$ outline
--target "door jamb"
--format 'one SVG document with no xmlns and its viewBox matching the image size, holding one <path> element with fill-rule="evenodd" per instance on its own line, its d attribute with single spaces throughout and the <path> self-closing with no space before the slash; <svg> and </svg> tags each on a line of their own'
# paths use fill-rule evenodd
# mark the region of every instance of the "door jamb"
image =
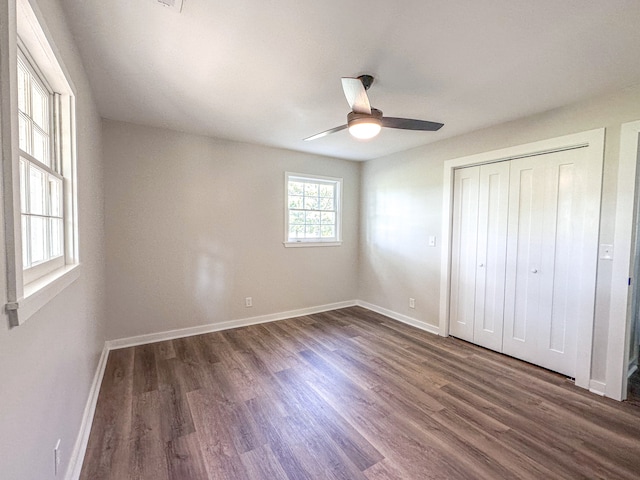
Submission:
<svg viewBox="0 0 640 480">
<path fill-rule="evenodd" d="M 613 259 L 610 298 L 605 395 L 616 400 L 626 400 L 627 392 L 630 323 L 633 318 L 631 310 L 632 291 L 629 282 L 634 264 L 635 255 L 633 241 L 636 219 L 634 212 L 636 197 L 636 180 L 638 173 L 637 164 L 639 159 L 640 121 L 624 123 L 621 128 L 620 141 L 620 152 L 618 170 L 616 207 L 614 237 L 615 254 Z M 638 282 L 640 279 L 634 278 L 631 282 Z"/>
</svg>

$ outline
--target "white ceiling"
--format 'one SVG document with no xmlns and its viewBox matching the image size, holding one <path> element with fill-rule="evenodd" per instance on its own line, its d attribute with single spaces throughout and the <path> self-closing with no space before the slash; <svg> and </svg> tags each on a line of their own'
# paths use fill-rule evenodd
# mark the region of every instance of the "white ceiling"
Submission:
<svg viewBox="0 0 640 480">
<path fill-rule="evenodd" d="M 241 141 L 357 160 L 370 159 L 567 104 L 606 91 L 640 83 L 640 0 L 333 0 L 185 0 L 182 14 L 156 4 L 154 0 L 62 0 L 73 32 L 76 37 L 102 117 Z M 340 77 L 370 73 L 377 79 L 369 91 L 370 102 L 389 116 L 416 118 L 446 123 L 439 132 L 412 132 L 388 129 L 369 142 L 359 142 L 343 131 L 308 143 L 302 138 L 345 123 L 349 109 L 341 89 Z"/>
</svg>

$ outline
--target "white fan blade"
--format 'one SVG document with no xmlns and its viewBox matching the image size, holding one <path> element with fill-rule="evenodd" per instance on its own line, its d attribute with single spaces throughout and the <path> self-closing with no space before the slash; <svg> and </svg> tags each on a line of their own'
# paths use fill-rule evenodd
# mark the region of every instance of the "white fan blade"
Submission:
<svg viewBox="0 0 640 480">
<path fill-rule="evenodd" d="M 360 79 L 356 78 L 342 77 L 342 82 L 343 90 L 346 98 L 353 112 L 371 114 L 371 108 L 366 91 L 362 82 Z"/>
</svg>

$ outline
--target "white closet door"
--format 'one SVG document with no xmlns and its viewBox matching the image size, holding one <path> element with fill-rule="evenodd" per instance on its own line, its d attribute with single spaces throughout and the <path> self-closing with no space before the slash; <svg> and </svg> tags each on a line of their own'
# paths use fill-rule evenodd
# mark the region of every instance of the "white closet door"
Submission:
<svg viewBox="0 0 640 480">
<path fill-rule="evenodd" d="M 546 166 L 545 155 L 511 160 L 510 187 L 507 244 L 507 260 L 503 347 L 503 353 L 534 363 L 538 363 L 537 346 L 537 331 L 539 327 L 542 248 L 542 236 Z"/>
<path fill-rule="evenodd" d="M 507 223 L 509 207 L 509 185 L 510 161 L 480 166 L 478 214 L 477 262 L 474 331 L 474 343 L 498 351 L 502 351 L 503 333 L 506 253 L 507 243 Z"/>
<path fill-rule="evenodd" d="M 450 294 L 450 334 L 464 340 L 473 341 L 473 326 L 475 311 L 476 253 L 477 249 L 479 177 L 481 167 L 471 167 L 455 171 L 454 178 L 453 218 L 452 239 L 452 254 Z"/>
<path fill-rule="evenodd" d="M 581 287 L 594 282 L 586 274 L 585 261 L 589 262 L 590 254 L 584 250 L 593 242 L 589 240 L 595 228 L 585 214 L 588 202 L 600 201 L 589 197 L 587 177 L 592 174 L 583 158 L 584 150 L 576 149 L 511 161 L 511 199 L 508 230 L 506 307 L 503 352 L 571 377 L 575 377 L 577 352 L 577 325 L 582 306 L 593 302 L 593 289 Z"/>
<path fill-rule="evenodd" d="M 580 310 L 581 302 L 588 302 L 593 292 L 582 292 L 580 286 L 584 274 L 582 249 L 586 242 L 585 235 L 586 228 L 585 205 L 590 194 L 585 190 L 588 171 L 579 161 L 585 150 L 577 149 L 545 155 L 547 164 L 545 184 L 543 238 L 540 274 L 541 283 L 540 302 L 540 316 L 538 332 L 538 364 L 571 377 L 575 376 L 577 350 L 577 322 Z"/>
</svg>

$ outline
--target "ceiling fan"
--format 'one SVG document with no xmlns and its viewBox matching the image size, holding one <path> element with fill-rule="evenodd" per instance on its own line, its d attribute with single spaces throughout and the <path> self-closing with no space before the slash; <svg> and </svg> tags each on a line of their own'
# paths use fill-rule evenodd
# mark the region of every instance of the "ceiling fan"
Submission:
<svg viewBox="0 0 640 480">
<path fill-rule="evenodd" d="M 384 117 L 383 112 L 371 106 L 366 92 L 373 83 L 374 77 L 370 75 L 362 75 L 356 78 L 346 77 L 341 78 L 345 96 L 352 110 L 347 117 L 347 124 L 336 127 L 303 139 L 308 142 L 348 128 L 352 136 L 362 140 L 373 138 L 379 133 L 382 127 L 410 130 L 427 131 L 436 131 L 443 127 L 442 123 L 411 119 L 390 117 Z"/>
</svg>

